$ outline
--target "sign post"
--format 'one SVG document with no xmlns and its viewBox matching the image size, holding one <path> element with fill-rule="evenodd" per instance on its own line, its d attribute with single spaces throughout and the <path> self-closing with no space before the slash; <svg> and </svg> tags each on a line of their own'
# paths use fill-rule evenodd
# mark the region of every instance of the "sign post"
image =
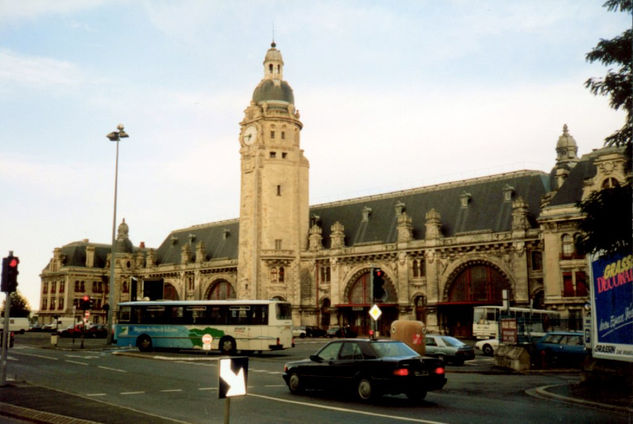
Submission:
<svg viewBox="0 0 633 424">
<path fill-rule="evenodd" d="M 219 377 L 219 388 L 218 393 L 219 399 L 225 399 L 224 418 L 224 424 L 230 424 L 230 398 L 236 396 L 241 396 L 246 395 L 246 385 L 248 369 L 248 357 L 220 358 Z"/>
</svg>

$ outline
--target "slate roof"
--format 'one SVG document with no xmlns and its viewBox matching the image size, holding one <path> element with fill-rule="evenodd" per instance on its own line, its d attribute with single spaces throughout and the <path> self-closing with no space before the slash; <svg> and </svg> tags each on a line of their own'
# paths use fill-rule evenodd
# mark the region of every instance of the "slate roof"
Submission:
<svg viewBox="0 0 633 424">
<path fill-rule="evenodd" d="M 156 251 L 156 264 L 163 264 L 167 263 L 176 264 L 181 264 L 181 250 L 183 245 L 187 243 L 191 243 L 191 253 L 195 256 L 195 246 L 201 241 L 205 243 L 206 261 L 210 258 L 215 259 L 221 258 L 232 259 L 237 259 L 238 255 L 239 222 L 236 218 L 236 220 L 222 221 L 200 225 L 173 231 L 167 237 Z"/>
<path fill-rule="evenodd" d="M 65 256 L 64 265 L 66 266 L 85 267 L 86 263 L 86 247 L 90 245 L 95 247 L 94 267 L 99 268 L 105 268 L 107 256 L 111 251 L 110 245 L 98 244 L 82 241 L 77 242 L 73 242 L 66 245 L 61 248 L 61 253 Z"/>
<path fill-rule="evenodd" d="M 537 227 L 536 218 L 539 214 L 541 197 L 549 191 L 549 174 L 539 171 L 518 171 L 475 179 L 454 182 L 312 206 L 310 210 L 310 217 L 318 217 L 318 221 L 323 230 L 323 247 L 330 248 L 330 228 L 337 220 L 345 226 L 345 246 L 355 246 L 371 243 L 391 243 L 397 240 L 397 224 L 396 203 L 402 202 L 406 213 L 413 218 L 413 239 L 425 239 L 425 214 L 433 208 L 441 214 L 442 234 L 448 237 L 467 232 L 486 231 L 498 232 L 511 230 L 512 201 L 504 201 L 504 190 L 509 186 L 513 188 L 513 200 L 520 196 L 528 205 L 530 227 Z M 194 255 L 197 241 L 204 241 L 207 258 L 216 258 L 238 259 L 239 219 L 228 221 L 215 222 L 172 231 L 156 251 L 156 264 L 180 264 L 182 244 L 193 241 L 191 251 Z M 467 208 L 462 208 L 460 198 L 465 191 L 471 195 Z M 363 210 L 367 207 L 372 209 L 368 221 L 363 221 Z"/>
<path fill-rule="evenodd" d="M 397 240 L 397 225 L 396 202 L 404 202 L 404 210 L 412 219 L 414 239 L 425 239 L 425 214 L 433 208 L 441 215 L 442 234 L 447 237 L 469 232 L 484 231 L 498 232 L 511 230 L 512 201 L 504 201 L 504 191 L 507 186 L 513 187 L 513 200 L 520 196 L 525 200 L 528 205 L 530 227 L 536 227 L 536 218 L 539 214 L 541 197 L 548 191 L 549 179 L 548 174 L 538 171 L 519 171 L 476 179 L 448 183 L 334 203 L 312 206 L 310 213 L 318 216 L 323 232 L 323 244 L 326 248 L 330 246 L 330 226 L 337 221 L 341 222 L 345 229 L 345 246 L 352 246 L 367 243 L 391 243 Z M 470 194 L 470 200 L 466 209 L 461 207 L 461 198 L 464 193 Z M 362 222 L 362 212 L 365 207 L 371 208 L 371 214 L 366 222 Z"/>
</svg>

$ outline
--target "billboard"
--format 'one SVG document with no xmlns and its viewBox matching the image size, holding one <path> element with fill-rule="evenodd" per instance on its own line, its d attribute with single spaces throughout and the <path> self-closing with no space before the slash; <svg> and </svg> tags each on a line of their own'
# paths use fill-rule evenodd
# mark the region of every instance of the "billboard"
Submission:
<svg viewBox="0 0 633 424">
<path fill-rule="evenodd" d="M 591 279 L 592 325 L 592 355 L 596 358 L 633 362 L 633 254 L 615 254 L 598 257 L 593 255 L 589 256 Z"/>
</svg>

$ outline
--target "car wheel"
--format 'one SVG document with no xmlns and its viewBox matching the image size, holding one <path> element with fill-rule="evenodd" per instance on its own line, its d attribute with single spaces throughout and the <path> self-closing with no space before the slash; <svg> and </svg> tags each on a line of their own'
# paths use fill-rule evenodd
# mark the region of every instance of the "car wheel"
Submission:
<svg viewBox="0 0 633 424">
<path fill-rule="evenodd" d="M 491 345 L 487 344 L 485 344 L 482 349 L 483 353 L 488 356 L 493 356 L 494 351 Z"/>
<path fill-rule="evenodd" d="M 147 352 L 152 351 L 153 346 L 152 345 L 152 341 L 150 337 L 146 335 L 141 335 L 137 340 L 137 346 L 141 352 Z"/>
<path fill-rule="evenodd" d="M 364 377 L 359 379 L 357 385 L 357 392 L 358 398 L 362 401 L 368 401 L 374 399 L 376 395 L 373 384 L 370 379 Z"/>
<path fill-rule="evenodd" d="M 291 393 L 296 394 L 303 392 L 303 388 L 301 380 L 298 374 L 293 372 L 294 373 L 291 373 L 288 379 L 288 386 Z"/>
<path fill-rule="evenodd" d="M 301 333 L 300 336 L 300 338 L 305 338 L 306 336 L 306 334 L 305 333 Z"/>
<path fill-rule="evenodd" d="M 407 398 L 411 401 L 413 402 L 417 402 L 422 401 L 424 400 L 427 394 L 427 390 L 421 390 L 417 389 L 406 393 Z"/>
<path fill-rule="evenodd" d="M 219 347 L 220 345 L 220 350 L 223 354 L 230 355 L 234 355 L 236 352 L 236 345 L 235 340 L 231 337 L 224 337 L 220 340 Z"/>
</svg>

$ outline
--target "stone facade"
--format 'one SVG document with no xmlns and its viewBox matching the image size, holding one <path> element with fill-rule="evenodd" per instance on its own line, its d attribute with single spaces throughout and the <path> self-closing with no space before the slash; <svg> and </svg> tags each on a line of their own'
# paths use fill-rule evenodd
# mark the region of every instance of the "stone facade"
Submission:
<svg viewBox="0 0 633 424">
<path fill-rule="evenodd" d="M 264 59 L 264 77 L 257 87 L 240 123 L 241 190 L 239 219 L 209 223 L 172 231 L 157 249 L 135 246 L 129 241 L 127 224 L 122 223 L 117 237 L 115 302 L 144 298 L 197 299 L 250 298 L 280 298 L 292 302 L 295 324 L 327 326 L 349 324 L 363 334 L 370 326 L 370 276 L 372 268 L 381 268 L 385 274 L 386 297 L 379 303 L 383 313 L 378 328 L 384 333 L 394 319 L 407 318 L 425 320 L 429 329 L 468 338 L 472 324 L 472 309 L 475 305 L 500 304 L 502 291 L 507 289 L 511 304 L 560 310 L 571 319 L 572 326 L 580 326 L 581 309 L 588 300 L 588 273 L 586 260 L 575 253 L 573 241 L 582 217 L 575 203 L 599 188 L 626 183 L 624 152 L 620 149 L 602 148 L 578 158 L 577 146 L 566 125 L 556 144 L 556 163 L 550 173 L 525 170 L 318 205 L 309 205 L 308 189 L 309 165 L 300 144 L 301 123 L 291 87 L 283 78 L 283 59 L 273 42 Z M 53 315 L 70 316 L 84 293 L 96 299 L 92 321 L 105 322 L 105 313 L 98 308 L 106 302 L 109 274 L 110 246 L 81 241 L 59 247 L 42 273 L 41 321 L 49 323 Z"/>
</svg>

